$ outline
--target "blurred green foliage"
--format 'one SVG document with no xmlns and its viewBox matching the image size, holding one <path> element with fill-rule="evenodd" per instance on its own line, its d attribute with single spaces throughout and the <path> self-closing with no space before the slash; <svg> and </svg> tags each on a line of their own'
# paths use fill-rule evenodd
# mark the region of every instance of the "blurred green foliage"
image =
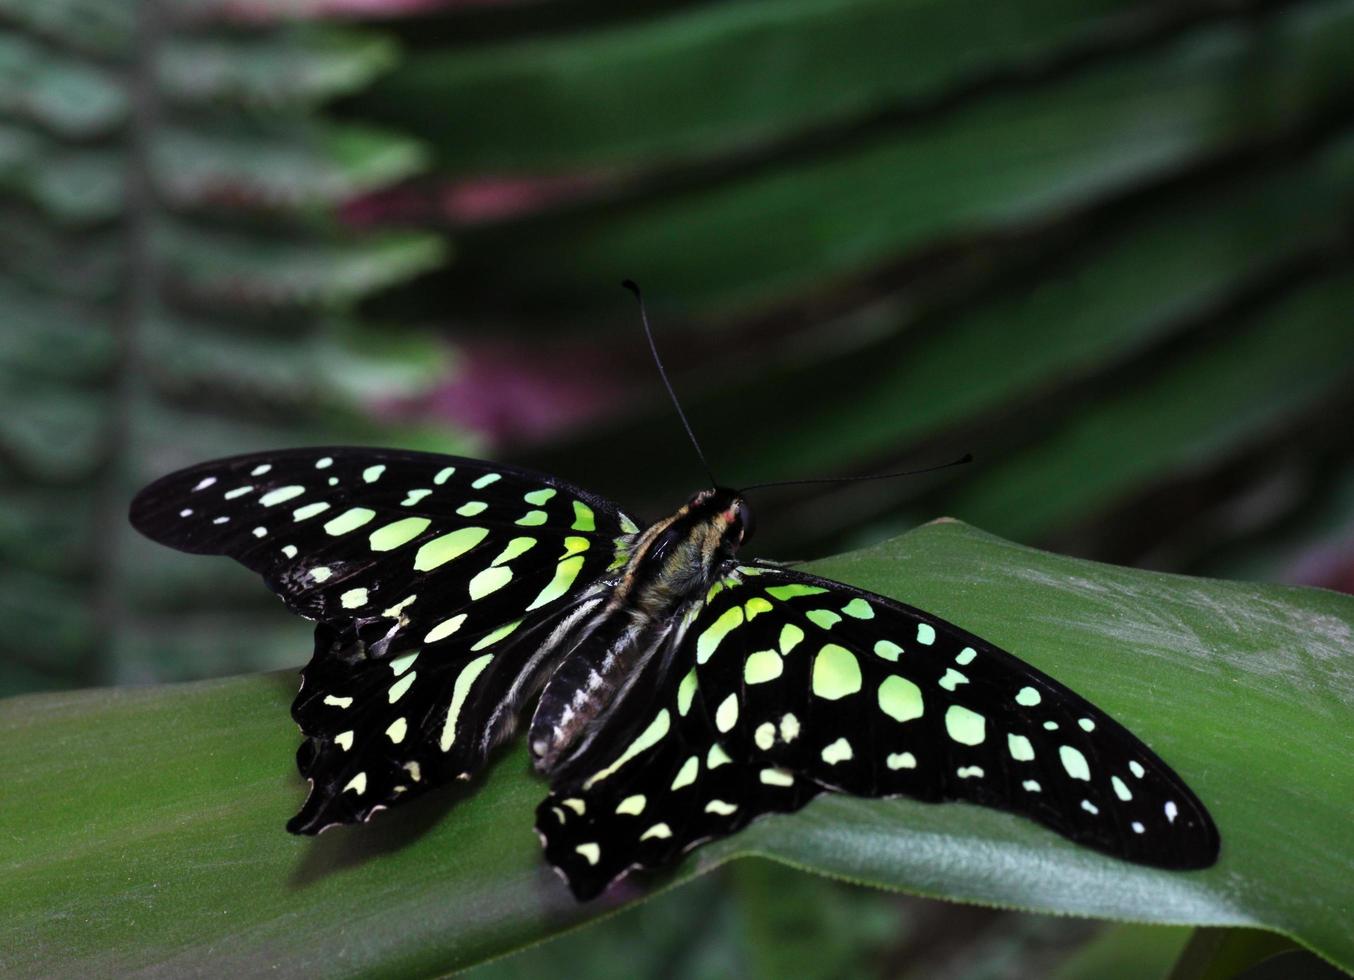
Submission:
<svg viewBox="0 0 1354 980">
<path fill-rule="evenodd" d="M 915 479 L 760 493 L 758 551 L 779 558 L 831 553 L 948 513 L 1008 537 L 1084 556 L 1166 570 L 1354 588 L 1354 262 L 1354 3 L 1349 0 L 739 0 L 647 0 L 621 8 L 588 0 L 475 5 L 306 0 L 261 5 L 217 0 L 0 0 L 0 622 L 0 692 L 197 677 L 301 662 L 310 640 L 240 569 L 170 554 L 131 538 L 122 516 L 132 489 L 156 473 L 213 455 L 287 444 L 356 441 L 491 451 L 549 469 L 657 517 L 702 479 L 648 363 L 620 277 L 644 283 L 670 369 L 718 475 L 728 483 L 898 470 L 974 451 L 976 464 Z M 704 927 L 707 906 L 723 924 L 672 971 L 763 973 L 776 946 L 755 938 L 775 911 L 755 871 L 732 871 L 722 886 L 689 886 L 578 940 L 600 964 L 654 954 L 635 938 L 635 915 L 692 923 L 682 932 L 644 925 L 661 946 Z M 870 931 L 899 904 L 776 871 L 792 904 L 863 909 L 847 923 L 825 911 L 821 943 L 826 972 L 903 971 L 890 957 L 910 941 Z M 832 958 L 843 935 L 875 959 Z"/>
</svg>

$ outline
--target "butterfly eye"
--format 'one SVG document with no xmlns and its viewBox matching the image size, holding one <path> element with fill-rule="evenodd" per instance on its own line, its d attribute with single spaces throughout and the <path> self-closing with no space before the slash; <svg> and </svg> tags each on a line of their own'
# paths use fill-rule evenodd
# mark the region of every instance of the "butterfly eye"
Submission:
<svg viewBox="0 0 1354 980">
<path fill-rule="evenodd" d="M 752 538 L 755 528 L 755 523 L 752 511 L 745 502 L 739 501 L 736 510 L 736 518 L 741 529 L 740 544 L 745 544 Z"/>
</svg>

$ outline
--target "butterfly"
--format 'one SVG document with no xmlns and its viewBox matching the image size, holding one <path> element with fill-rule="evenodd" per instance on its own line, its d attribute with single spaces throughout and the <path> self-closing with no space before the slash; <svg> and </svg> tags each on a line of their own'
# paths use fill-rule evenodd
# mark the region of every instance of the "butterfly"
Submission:
<svg viewBox="0 0 1354 980">
<path fill-rule="evenodd" d="M 1129 861 L 1171 869 L 1205 868 L 1217 859 L 1220 837 L 1206 809 L 1177 774 L 1122 725 L 1057 681 L 963 628 L 898 601 L 776 564 L 737 558 L 754 529 L 751 509 L 741 492 L 716 486 L 697 493 L 670 516 L 643 527 L 610 501 L 551 476 L 493 462 L 397 450 L 338 447 L 263 453 L 205 463 L 156 480 L 131 502 L 130 522 L 153 540 L 186 552 L 228 555 L 256 572 L 290 609 L 316 622 L 314 651 L 291 711 L 305 736 L 296 762 L 311 791 L 287 828 L 298 835 L 357 822 L 453 780 L 476 777 L 498 746 L 524 726 L 534 769 L 550 782 L 535 819 L 546 856 L 579 900 L 591 899 L 632 869 L 661 869 L 703 842 L 733 833 L 761 814 L 796 811 L 822 792 L 966 801 L 1031 818 L 1073 841 Z"/>
</svg>

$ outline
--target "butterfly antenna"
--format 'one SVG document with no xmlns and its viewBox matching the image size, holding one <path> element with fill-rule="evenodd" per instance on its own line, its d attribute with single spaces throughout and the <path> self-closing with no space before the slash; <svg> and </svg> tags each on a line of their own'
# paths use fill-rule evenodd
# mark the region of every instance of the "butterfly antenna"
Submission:
<svg viewBox="0 0 1354 980">
<path fill-rule="evenodd" d="M 887 479 L 898 477 L 917 475 L 971 463 L 974 456 L 969 452 L 958 458 L 945 463 L 918 469 L 887 473 L 844 477 L 789 480 L 755 484 L 741 488 L 744 492 L 756 489 L 789 485 L 845 483 Z"/>
<path fill-rule="evenodd" d="M 718 482 L 715 478 L 691 426 L 684 412 L 659 355 L 649 322 L 643 297 L 639 287 L 633 280 L 625 279 L 621 285 L 632 293 L 638 301 L 644 331 L 655 363 L 672 402 L 690 440 L 710 481 L 710 486 L 718 486 Z"/>
</svg>

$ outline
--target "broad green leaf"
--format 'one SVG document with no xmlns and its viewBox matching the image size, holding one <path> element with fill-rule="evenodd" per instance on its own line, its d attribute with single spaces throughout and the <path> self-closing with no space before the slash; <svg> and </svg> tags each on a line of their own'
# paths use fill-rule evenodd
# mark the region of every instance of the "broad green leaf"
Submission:
<svg viewBox="0 0 1354 980">
<path fill-rule="evenodd" d="M 364 102 L 370 112 L 430 136 L 443 169 L 457 173 L 631 165 L 738 150 L 758 141 L 906 101 L 933 98 L 947 89 L 1049 56 L 1050 51 L 1141 28 L 1161 14 L 1160 6 L 1143 0 L 1027 0 L 1016 6 L 968 0 L 753 0 L 735 4 L 679 5 L 662 16 L 618 18 L 616 23 L 569 32 L 536 32 L 500 43 L 412 50 L 406 61 L 374 86 Z"/>
<path fill-rule="evenodd" d="M 1354 5 L 1345 1 L 1301 5 L 1276 13 L 1259 59 L 1256 34 L 1235 24 L 1188 33 L 1182 38 L 1039 85 L 1009 87 L 939 115 L 832 143 L 805 154 L 626 203 L 570 210 L 554 217 L 464 234 L 464 260 L 450 277 L 470 295 L 492 282 L 492 297 L 514 288 L 529 292 L 532 305 L 549 310 L 594 308 L 604 294 L 596 284 L 632 277 L 697 312 L 746 310 L 812 292 L 808 286 L 855 274 L 939 239 L 960 237 L 980 228 L 1016 228 L 1172 174 L 1202 156 L 1278 137 L 1354 90 L 1346 65 L 1354 48 Z"/>
<path fill-rule="evenodd" d="M 741 834 L 696 851 L 668 881 L 679 880 L 740 855 L 756 854 L 839 877 L 934 897 L 1143 922 L 1251 926 L 1283 932 L 1346 968 L 1354 966 L 1354 942 L 1347 928 L 1354 843 L 1348 832 L 1348 760 L 1354 752 L 1354 598 L 1321 591 L 1186 578 L 1102 565 L 1031 550 L 952 522 L 941 521 L 871 549 L 814 564 L 813 571 L 905 599 L 1001 644 L 1102 706 L 1158 751 L 1209 805 L 1222 834 L 1221 861 L 1203 872 L 1175 873 L 1131 865 L 1082 849 L 1027 821 L 976 807 L 824 796 L 796 815 L 763 819 Z M 0 809 L 0 969 L 10 974 L 62 971 L 106 974 L 153 967 L 177 973 L 323 972 L 327 975 L 427 975 L 471 964 L 550 935 L 642 893 L 634 883 L 607 900 L 578 906 L 541 859 L 530 823 L 542 791 L 519 748 L 504 755 L 486 778 L 383 814 L 371 826 L 333 831 L 314 841 L 289 837 L 281 825 L 304 794 L 291 762 L 297 735 L 287 716 L 294 676 L 257 675 L 190 685 L 19 698 L 0 709 L 0 770 L 6 774 L 6 806 Z"/>
</svg>

